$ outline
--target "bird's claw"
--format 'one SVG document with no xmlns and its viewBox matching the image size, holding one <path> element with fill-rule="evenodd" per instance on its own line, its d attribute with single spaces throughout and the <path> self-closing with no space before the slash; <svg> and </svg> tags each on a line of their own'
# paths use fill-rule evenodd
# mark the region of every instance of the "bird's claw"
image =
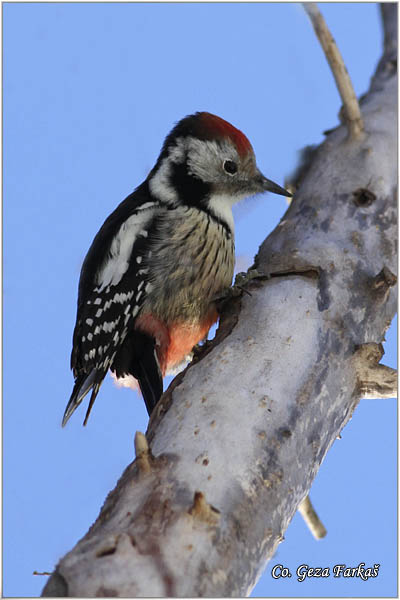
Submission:
<svg viewBox="0 0 400 600">
<path fill-rule="evenodd" d="M 268 275 L 261 274 L 255 269 L 251 269 L 246 272 L 241 272 L 236 274 L 234 285 L 230 287 L 223 290 L 212 298 L 214 302 L 223 302 L 227 301 L 232 298 L 236 297 L 241 296 L 245 293 L 251 296 L 251 294 L 245 287 L 250 281 L 257 278 L 262 279 L 266 278 L 269 279 Z"/>
</svg>

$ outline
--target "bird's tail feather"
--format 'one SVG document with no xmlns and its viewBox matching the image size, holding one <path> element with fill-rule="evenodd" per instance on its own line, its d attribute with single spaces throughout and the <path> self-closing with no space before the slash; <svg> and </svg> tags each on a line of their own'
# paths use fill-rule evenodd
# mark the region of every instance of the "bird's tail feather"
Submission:
<svg viewBox="0 0 400 600">
<path fill-rule="evenodd" d="M 149 416 L 152 412 L 163 392 L 163 378 L 157 354 L 155 342 L 153 337 L 136 329 L 133 335 L 127 336 L 114 360 L 112 368 L 117 379 L 131 375 L 137 380 L 144 399 Z"/>
<path fill-rule="evenodd" d="M 86 416 L 84 424 L 86 424 L 89 413 L 100 386 L 100 384 L 95 384 L 96 370 L 94 369 L 88 374 L 83 374 L 77 377 L 70 399 L 65 410 L 62 422 L 62 427 L 64 427 L 73 413 L 90 390 L 94 387 L 91 398 L 87 415 Z M 95 395 L 94 392 L 97 387 Z"/>
<path fill-rule="evenodd" d="M 137 376 L 139 384 L 146 406 L 149 416 L 151 416 L 151 414 L 163 392 L 163 380 L 156 350 L 154 347 L 153 352 L 154 357 L 151 361 L 139 360 L 137 366 Z"/>
<path fill-rule="evenodd" d="M 94 386 L 93 387 L 92 392 L 89 403 L 85 418 L 83 424 L 85 426 L 86 426 L 91 410 L 101 385 L 101 382 L 97 383 L 96 382 Z"/>
</svg>

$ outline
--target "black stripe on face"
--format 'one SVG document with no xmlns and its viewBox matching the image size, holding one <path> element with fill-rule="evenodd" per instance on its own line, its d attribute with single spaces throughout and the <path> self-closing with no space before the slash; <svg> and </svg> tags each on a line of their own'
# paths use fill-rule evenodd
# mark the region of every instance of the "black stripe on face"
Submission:
<svg viewBox="0 0 400 600">
<path fill-rule="evenodd" d="M 212 211 L 209 207 L 208 202 L 211 190 L 211 185 L 188 173 L 186 162 L 177 164 L 173 162 L 170 178 L 171 187 L 176 191 L 181 201 L 184 205 L 194 207 L 205 212 L 212 220 L 220 225 L 224 228 L 229 239 L 232 237 L 232 233 L 227 223 Z"/>
<path fill-rule="evenodd" d="M 198 208 L 202 208 L 210 193 L 211 186 L 200 179 L 188 173 L 186 162 L 177 164 L 173 162 L 170 178 L 171 186 L 178 194 L 180 199 L 185 205 L 194 206 Z"/>
</svg>

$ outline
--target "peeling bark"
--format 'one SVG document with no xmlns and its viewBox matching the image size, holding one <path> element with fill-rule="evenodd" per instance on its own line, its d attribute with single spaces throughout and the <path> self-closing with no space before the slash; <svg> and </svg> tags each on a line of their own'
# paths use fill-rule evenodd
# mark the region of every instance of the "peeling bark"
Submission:
<svg viewBox="0 0 400 600">
<path fill-rule="evenodd" d="M 323 144 L 312 152 L 307 169 L 303 169 L 294 199 L 276 230 L 263 242 L 255 261 L 256 276 L 245 287 L 251 293 L 227 302 L 216 339 L 197 355 L 192 364 L 174 380 L 152 416 L 146 436 L 136 435 L 137 460 L 128 466 L 87 535 L 60 561 L 43 592 L 43 596 L 113 597 L 154 596 L 242 596 L 250 592 L 276 548 L 301 501 L 305 498 L 327 451 L 349 419 L 361 396 L 394 390 L 393 371 L 378 364 L 382 350 L 380 344 L 396 310 L 396 256 L 397 114 L 396 39 L 396 4 L 382 5 L 385 25 L 385 50 L 368 92 L 360 102 L 364 129 L 356 139 L 348 139 L 345 125 L 330 132 Z"/>
</svg>

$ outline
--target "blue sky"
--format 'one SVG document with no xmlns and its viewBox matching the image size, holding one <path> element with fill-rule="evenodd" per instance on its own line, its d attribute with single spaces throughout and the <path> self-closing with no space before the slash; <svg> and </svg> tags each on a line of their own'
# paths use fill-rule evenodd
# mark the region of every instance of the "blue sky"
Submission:
<svg viewBox="0 0 400 600">
<path fill-rule="evenodd" d="M 4 156 L 4 273 L 3 532 L 4 596 L 39 596 L 47 578 L 32 575 L 32 571 L 51 571 L 57 562 L 86 532 L 125 466 L 132 460 L 134 431 L 147 429 L 147 416 L 143 402 L 131 390 L 117 389 L 109 377 L 103 385 L 87 427 L 82 429 L 84 409 L 78 410 L 63 431 L 59 424 L 73 384 L 69 363 L 79 273 L 83 258 L 98 228 L 112 209 L 146 177 L 173 122 L 197 110 L 209 110 L 241 128 L 253 143 L 259 166 L 266 176 L 281 184 L 295 166 L 300 148 L 323 141 L 323 131 L 336 125 L 340 102 L 332 76 L 306 15 L 299 4 L 127 4 L 7 3 L 3 5 Z M 253 596 L 325 596 L 384 597 L 397 595 L 397 421 L 395 400 L 363 400 L 323 463 L 310 495 L 329 533 L 325 539 L 316 543 L 297 514 L 254 591 Z M 377 5 L 368 3 L 328 4 L 321 7 L 345 60 L 358 95 L 366 90 L 379 56 L 382 38 Z M 278 223 L 286 208 L 285 198 L 269 195 L 246 201 L 235 209 L 237 257 L 241 268 L 248 266 L 263 239 Z M 331 568 L 338 563 L 353 566 L 381 564 L 378 578 L 368 580 L 334 578 L 297 581 L 295 570 L 300 564 Z M 387 333 L 385 364 L 396 365 L 396 339 L 393 325 Z M 292 570 L 293 578 L 273 580 L 270 568 L 279 563 Z"/>
</svg>

